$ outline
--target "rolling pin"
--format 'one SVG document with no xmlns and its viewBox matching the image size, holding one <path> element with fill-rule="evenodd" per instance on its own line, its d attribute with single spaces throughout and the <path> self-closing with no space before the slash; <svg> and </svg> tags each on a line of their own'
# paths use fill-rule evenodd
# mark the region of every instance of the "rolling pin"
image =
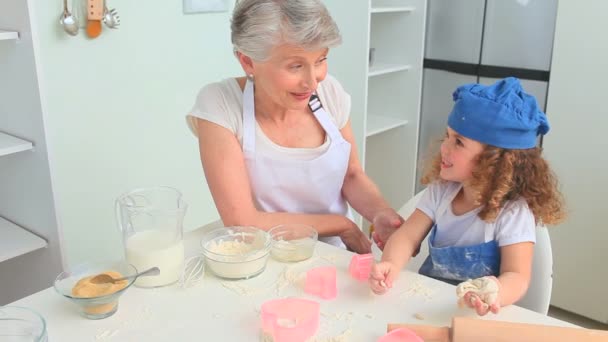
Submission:
<svg viewBox="0 0 608 342">
<path fill-rule="evenodd" d="M 489 341 L 496 342 L 536 342 L 540 341 L 565 342 L 583 341 L 588 342 L 608 342 L 608 331 L 579 328 L 549 326 L 532 324 L 485 320 L 465 317 L 454 317 L 452 321 L 452 327 L 437 327 L 425 325 L 397 324 L 388 324 L 387 331 L 403 327 L 410 329 L 426 342 L 485 342 Z"/>
</svg>

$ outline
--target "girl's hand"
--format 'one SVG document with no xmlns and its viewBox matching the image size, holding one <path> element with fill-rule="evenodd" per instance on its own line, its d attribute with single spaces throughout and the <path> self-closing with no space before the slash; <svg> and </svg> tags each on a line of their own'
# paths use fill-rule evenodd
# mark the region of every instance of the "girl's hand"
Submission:
<svg viewBox="0 0 608 342">
<path fill-rule="evenodd" d="M 380 249 L 383 249 L 385 245 L 389 238 L 395 230 L 399 228 L 405 221 L 404 219 L 391 208 L 385 208 L 377 213 L 374 217 L 372 223 L 374 227 L 374 232 L 372 235 L 374 241 Z"/>
<path fill-rule="evenodd" d="M 488 298 L 483 298 L 478 294 L 472 291 L 468 291 L 464 296 L 461 301 L 467 306 L 475 310 L 479 316 L 483 316 L 490 312 L 497 314 L 500 310 L 500 295 L 495 296 L 496 299 L 492 303 L 487 303 Z M 500 293 L 500 283 L 497 278 L 493 276 L 485 277 L 493 280 L 497 284 L 499 289 L 498 294 Z M 488 297 L 487 295 L 484 297 Z"/>
<path fill-rule="evenodd" d="M 395 279 L 399 272 L 399 271 L 392 263 L 388 262 L 379 262 L 381 263 L 374 264 L 371 271 L 369 281 L 371 290 L 377 294 L 384 294 L 388 289 L 392 288 Z"/>
<path fill-rule="evenodd" d="M 464 303 L 469 307 L 475 310 L 479 316 L 483 316 L 490 312 L 497 314 L 500 310 L 500 304 L 497 302 L 489 305 L 482 300 L 478 295 L 472 292 L 467 292 L 463 298 Z"/>
</svg>

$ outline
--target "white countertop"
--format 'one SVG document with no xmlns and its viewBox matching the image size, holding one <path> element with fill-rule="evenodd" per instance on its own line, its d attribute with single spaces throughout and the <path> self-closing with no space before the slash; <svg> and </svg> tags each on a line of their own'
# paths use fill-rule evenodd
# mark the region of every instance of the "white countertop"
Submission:
<svg viewBox="0 0 608 342">
<path fill-rule="evenodd" d="M 318 301 L 321 305 L 320 326 L 314 341 L 375 341 L 386 332 L 387 323 L 408 323 L 448 326 L 453 316 L 476 316 L 472 310 L 457 308 L 454 286 L 404 270 L 391 292 L 381 296 L 372 295 L 367 282 L 358 282 L 348 275 L 348 266 L 352 253 L 318 242 L 313 258 L 303 262 L 290 264 L 280 263 L 270 258 L 265 272 L 253 279 L 242 281 L 223 281 L 209 274 L 195 287 L 183 289 L 176 286 L 156 289 L 143 289 L 132 287 L 121 297 L 118 311 L 111 317 L 101 320 L 88 320 L 78 315 L 73 304 L 56 294 L 52 288 L 47 289 L 11 304 L 32 308 L 42 314 L 47 321 L 49 342 L 83 341 L 260 341 L 260 305 L 267 300 L 285 297 L 300 297 Z M 333 300 L 325 300 L 306 294 L 303 290 L 302 280 L 307 270 L 313 267 L 335 265 L 338 272 L 338 297 Z M 504 307 L 498 315 L 487 315 L 485 319 L 563 326 L 573 325 L 515 306 Z M 198 243 L 197 237 L 186 240 L 186 249 L 192 251 Z M 295 282 L 277 281 L 282 273 Z M 424 319 L 416 319 L 415 314 L 421 315 Z M 242 293 L 247 288 L 249 293 Z"/>
</svg>

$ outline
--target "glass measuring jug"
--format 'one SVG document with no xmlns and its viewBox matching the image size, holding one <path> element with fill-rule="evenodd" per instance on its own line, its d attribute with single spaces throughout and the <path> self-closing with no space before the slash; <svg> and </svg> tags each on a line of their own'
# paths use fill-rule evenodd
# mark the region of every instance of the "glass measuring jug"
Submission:
<svg viewBox="0 0 608 342">
<path fill-rule="evenodd" d="M 184 267 L 183 221 L 188 205 L 183 201 L 181 192 L 171 187 L 158 186 L 154 187 L 136 189 L 120 196 L 116 201 L 116 217 L 117 223 L 122 233 L 126 260 L 136 267 L 138 271 L 156 267 L 160 269 L 160 275 L 139 278 L 133 285 L 140 287 L 157 287 L 169 285 L 177 282 L 180 278 Z"/>
</svg>

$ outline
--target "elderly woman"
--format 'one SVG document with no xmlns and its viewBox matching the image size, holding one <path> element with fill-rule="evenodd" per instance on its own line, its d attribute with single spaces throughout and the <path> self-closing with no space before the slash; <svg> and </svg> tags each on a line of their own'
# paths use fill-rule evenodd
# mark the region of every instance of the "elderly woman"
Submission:
<svg viewBox="0 0 608 342">
<path fill-rule="evenodd" d="M 234 10 L 231 28 L 235 54 L 247 77 L 230 78 L 203 86 L 188 117 L 189 124 L 199 138 L 200 156 L 208 184 L 224 225 L 248 225 L 268 229 L 279 224 L 294 223 L 308 224 L 317 230 L 321 240 L 360 253 L 370 253 L 371 242 L 353 221 L 348 204 L 368 220 L 374 223 L 380 245 L 403 220 L 386 202 L 360 165 L 349 118 L 350 98 L 336 79 L 327 74 L 328 49 L 342 42 L 339 30 L 323 4 L 317 0 L 240 0 Z"/>
</svg>

